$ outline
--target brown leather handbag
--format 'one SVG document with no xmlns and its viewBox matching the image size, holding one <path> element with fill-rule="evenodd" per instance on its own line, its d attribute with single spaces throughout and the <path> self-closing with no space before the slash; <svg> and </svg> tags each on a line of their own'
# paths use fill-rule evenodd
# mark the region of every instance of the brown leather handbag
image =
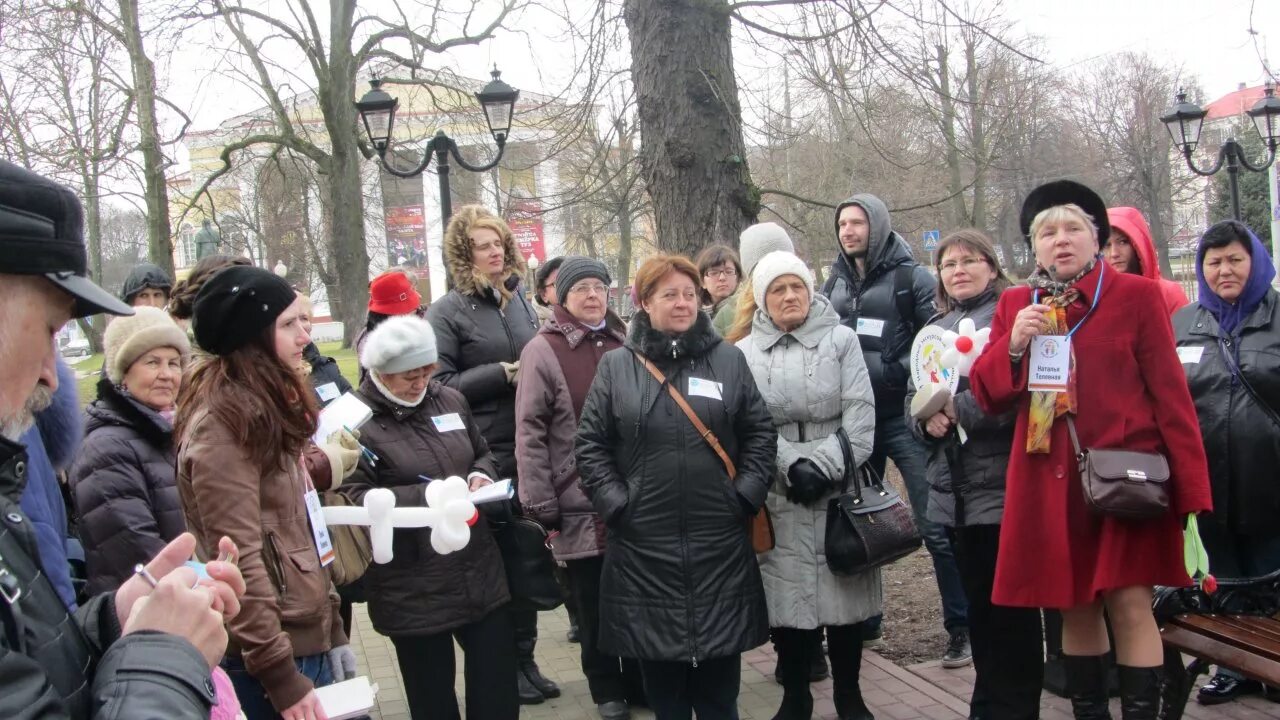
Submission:
<svg viewBox="0 0 1280 720">
<path fill-rule="evenodd" d="M 698 417 L 682 395 L 673 385 L 666 383 L 666 378 L 652 362 L 639 353 L 635 353 L 636 357 L 661 385 L 665 384 L 670 395 L 693 425 L 700 436 L 720 458 L 726 469 L 731 485 L 736 477 L 736 467 L 716 437 Z M 762 505 L 758 512 L 752 517 L 749 532 L 752 548 L 757 553 L 767 552 L 775 548 L 775 535 L 771 517 L 766 507 Z"/>
<path fill-rule="evenodd" d="M 1069 433 L 1076 455 L 1085 502 L 1096 514 L 1130 520 L 1143 520 L 1158 517 L 1169 512 L 1170 504 L 1168 488 L 1171 473 L 1167 460 L 1162 454 L 1118 449 L 1081 448 L 1074 422 L 1068 413 L 1067 420 Z"/>
</svg>

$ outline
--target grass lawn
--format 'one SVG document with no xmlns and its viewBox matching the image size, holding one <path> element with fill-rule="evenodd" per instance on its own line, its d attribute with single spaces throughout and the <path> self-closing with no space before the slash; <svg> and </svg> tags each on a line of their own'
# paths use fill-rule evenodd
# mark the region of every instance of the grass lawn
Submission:
<svg viewBox="0 0 1280 720">
<path fill-rule="evenodd" d="M 104 358 L 102 354 L 95 354 L 71 363 L 71 367 L 76 370 L 77 374 L 82 376 L 77 380 L 79 399 L 84 406 L 95 400 L 97 393 L 96 387 L 99 379 L 99 370 L 103 367 Z M 358 374 L 358 363 L 354 349 L 343 349 L 340 342 L 319 344 L 318 347 L 322 355 L 332 357 L 338 362 L 341 372 L 353 386 L 357 384 Z"/>
</svg>

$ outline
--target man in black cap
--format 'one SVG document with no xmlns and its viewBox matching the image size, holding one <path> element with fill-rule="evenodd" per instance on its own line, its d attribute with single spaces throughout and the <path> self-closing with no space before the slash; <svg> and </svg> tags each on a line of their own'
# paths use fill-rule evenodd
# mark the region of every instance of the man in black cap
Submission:
<svg viewBox="0 0 1280 720">
<path fill-rule="evenodd" d="M 223 621 L 237 612 L 244 586 L 238 570 L 230 563 L 209 563 L 210 579 L 195 587 L 195 572 L 181 566 L 194 549 L 194 537 L 185 534 L 171 543 L 140 573 L 114 593 L 95 597 L 70 616 L 39 567 L 34 531 L 19 507 L 27 470 L 25 448 L 16 441 L 58 388 L 54 336 L 69 319 L 99 313 L 130 315 L 133 310 L 88 280 L 82 214 L 79 201 L 70 190 L 8 162 L 0 161 L 0 367 L 5 368 L 0 378 L 0 717 L 49 719 L 111 717 L 207 718 L 215 696 L 210 673 L 228 643 Z M 223 550 L 235 552 L 228 541 Z"/>
</svg>

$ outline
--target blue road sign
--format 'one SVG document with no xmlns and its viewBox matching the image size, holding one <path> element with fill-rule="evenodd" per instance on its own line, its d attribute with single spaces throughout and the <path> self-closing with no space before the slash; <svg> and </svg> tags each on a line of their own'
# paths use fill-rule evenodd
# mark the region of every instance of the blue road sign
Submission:
<svg viewBox="0 0 1280 720">
<path fill-rule="evenodd" d="M 940 241 L 940 230 L 928 230 L 923 232 L 923 246 L 926 251 L 932 251 L 936 249 Z"/>
</svg>

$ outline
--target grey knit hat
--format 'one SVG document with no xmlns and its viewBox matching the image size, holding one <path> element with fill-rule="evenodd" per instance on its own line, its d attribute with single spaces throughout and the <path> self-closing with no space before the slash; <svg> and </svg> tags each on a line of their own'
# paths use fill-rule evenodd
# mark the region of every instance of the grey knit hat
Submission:
<svg viewBox="0 0 1280 720">
<path fill-rule="evenodd" d="M 740 234 L 739 253 L 744 271 L 750 275 L 758 262 L 770 252 L 779 251 L 794 253 L 794 243 L 785 229 L 773 222 L 766 222 L 749 226 Z"/>
<path fill-rule="evenodd" d="M 560 267 L 556 279 L 557 300 L 563 306 L 570 291 L 574 284 L 584 279 L 593 278 L 599 279 L 607 286 L 611 284 L 611 278 L 606 266 L 599 261 L 581 256 L 566 256 Z"/>
</svg>

